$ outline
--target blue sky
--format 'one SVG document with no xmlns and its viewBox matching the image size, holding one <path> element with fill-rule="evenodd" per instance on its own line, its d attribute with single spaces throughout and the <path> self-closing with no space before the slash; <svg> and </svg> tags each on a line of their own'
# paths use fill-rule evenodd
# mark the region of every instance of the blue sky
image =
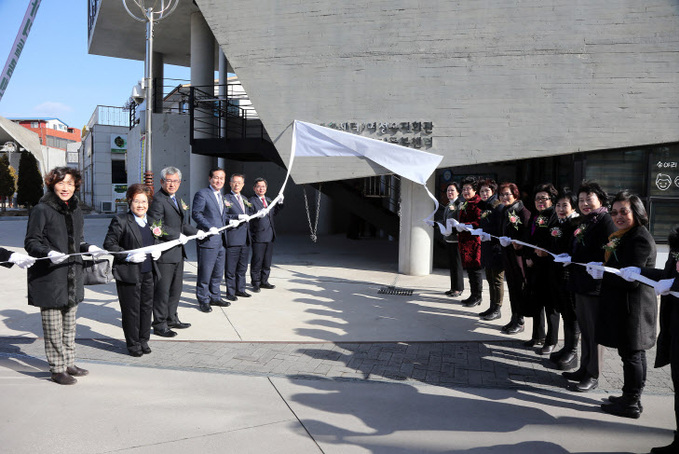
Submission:
<svg viewBox="0 0 679 454">
<path fill-rule="evenodd" d="M 86 124 L 97 105 L 122 106 L 128 99 L 133 87 L 143 76 L 143 62 L 87 54 L 87 0 L 42 0 L 32 29 L 15 71 L 0 104 L 0 115 L 6 117 L 57 117 L 72 127 L 81 128 Z M 4 66 L 30 0 L 0 0 L 0 15 L 3 25 L 0 31 L 0 72 Z M 189 79 L 189 69 L 166 65 L 165 78 Z"/>
</svg>

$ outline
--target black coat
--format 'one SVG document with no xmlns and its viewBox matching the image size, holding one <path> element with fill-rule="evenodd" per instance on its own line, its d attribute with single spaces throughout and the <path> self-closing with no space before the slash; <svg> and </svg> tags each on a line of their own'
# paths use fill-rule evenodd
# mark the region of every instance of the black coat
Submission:
<svg viewBox="0 0 679 454">
<path fill-rule="evenodd" d="M 181 199 L 177 198 L 178 207 L 172 202 L 171 197 L 162 189 L 155 194 L 152 202 L 147 212 L 147 216 L 162 222 L 163 229 L 167 232 L 167 235 L 161 237 L 161 241 L 168 241 L 177 239 L 181 233 L 188 236 L 196 234 L 198 229 L 189 223 L 189 207 Z M 183 245 L 178 245 L 162 253 L 159 263 L 178 263 L 187 257 Z"/>
<path fill-rule="evenodd" d="M 537 315 L 542 307 L 554 307 L 554 302 L 551 298 L 549 275 L 550 264 L 553 260 L 552 256 L 540 257 L 535 253 L 535 249 L 523 246 L 523 255 L 526 262 L 526 277 L 528 285 L 528 296 L 526 300 L 526 309 L 523 315 L 532 316 Z M 553 207 L 549 207 L 539 213 L 535 213 L 531 218 L 528 227 L 525 231 L 526 235 L 525 242 L 532 244 L 545 249 L 549 249 L 550 243 L 549 227 L 550 221 L 553 215 L 555 216 Z"/>
<path fill-rule="evenodd" d="M 600 262 L 604 261 L 604 251 L 603 246 L 608 243 L 608 238 L 610 234 L 617 230 L 610 216 L 607 212 L 600 212 L 598 213 L 592 213 L 584 217 L 579 217 L 580 221 L 574 232 L 572 243 L 571 257 L 573 262 L 581 263 Z M 570 289 L 576 293 L 596 296 L 600 293 L 601 280 L 595 280 L 586 272 L 586 268 L 582 266 L 574 265 L 570 272 Z M 579 237 L 575 237 L 575 232 L 584 228 L 584 233 Z"/>
<path fill-rule="evenodd" d="M 495 194 L 486 201 L 481 203 L 480 206 L 482 211 L 479 223 L 479 228 L 490 235 L 497 236 L 501 236 L 501 226 L 502 214 L 504 207 L 497 198 Z M 502 247 L 496 238 L 491 238 L 491 240 L 486 242 L 481 242 L 481 264 L 483 268 L 503 269 L 502 254 Z"/>
<path fill-rule="evenodd" d="M 139 228 L 132 213 L 128 212 L 129 213 L 119 214 L 112 219 L 105 238 L 103 246 L 105 250 L 112 252 L 127 250 L 131 250 L 143 247 L 143 239 L 139 232 Z M 141 271 L 142 263 L 132 263 L 125 260 L 128 255 L 122 254 L 114 254 L 113 267 L 113 276 L 118 281 L 130 284 L 140 282 L 142 274 Z M 152 263 L 154 275 L 159 276 L 158 268 L 154 260 Z M 147 215 L 148 228 L 156 221 Z M 154 237 L 154 244 L 158 244 L 159 240 Z"/>
<path fill-rule="evenodd" d="M 671 353 L 672 336 L 676 337 L 679 333 L 679 299 L 671 295 L 661 296 L 660 315 L 660 332 L 657 341 L 655 367 L 662 367 L 670 363 Z M 652 268 L 641 268 L 641 274 L 657 281 L 664 279 L 675 279 L 671 291 L 675 292 L 679 292 L 679 274 L 676 270 L 677 260 L 670 254 L 663 270 Z M 677 365 L 673 365 L 673 370 Z M 675 253 L 679 251 L 671 251 Z"/>
<path fill-rule="evenodd" d="M 13 252 L 1 247 L 0 248 L 0 262 L 4 262 L 8 261 Z M 7 264 L 2 264 L 2 266 L 9 268 L 13 266 L 13 264 L 11 263 L 5 263 Z"/>
<path fill-rule="evenodd" d="M 610 347 L 634 350 L 646 350 L 651 348 L 656 342 L 657 300 L 654 289 L 637 281 L 629 282 L 611 273 L 605 272 L 602 280 L 596 328 L 596 337 L 599 344 Z M 656 259 L 656 246 L 652 237 L 644 225 L 632 228 L 621 237 L 614 254 L 611 254 L 605 266 L 619 269 L 632 266 L 641 268 L 654 266 Z"/>
<path fill-rule="evenodd" d="M 47 257 L 50 250 L 67 254 L 87 251 L 90 245 L 84 242 L 83 228 L 84 222 L 78 199 L 73 195 L 67 206 L 55 193 L 50 191 L 46 193 L 30 212 L 24 246 L 28 254 L 36 258 Z M 27 270 L 28 290 L 28 304 L 42 308 L 58 308 L 76 305 L 84 299 L 84 289 L 81 256 L 74 256 L 59 264 L 54 264 L 49 260 L 40 260 Z"/>
<path fill-rule="evenodd" d="M 277 203 L 266 216 L 259 218 L 254 218 L 250 220 L 249 225 L 252 241 L 252 242 L 257 243 L 273 242 L 276 237 L 275 225 L 274 220 L 274 216 L 278 214 L 279 210 L 283 208 L 283 204 Z M 258 196 L 252 196 L 249 200 L 252 205 L 255 212 L 258 212 L 264 208 L 262 201 Z M 266 196 L 267 206 L 273 201 Z"/>
<path fill-rule="evenodd" d="M 569 279 L 570 271 L 576 266 L 563 266 L 563 263 L 554 262 L 552 258 L 550 265 L 549 279 L 551 292 L 554 300 L 554 306 L 559 312 L 563 312 L 567 307 L 567 305 L 572 305 L 573 297 L 569 284 Z M 549 226 L 550 241 L 549 246 L 545 248 L 555 254 L 559 254 L 566 253 L 570 255 L 572 248 L 573 233 L 579 224 L 580 217 L 576 215 L 566 219 L 561 223 L 556 215 L 551 218 Z"/>
</svg>

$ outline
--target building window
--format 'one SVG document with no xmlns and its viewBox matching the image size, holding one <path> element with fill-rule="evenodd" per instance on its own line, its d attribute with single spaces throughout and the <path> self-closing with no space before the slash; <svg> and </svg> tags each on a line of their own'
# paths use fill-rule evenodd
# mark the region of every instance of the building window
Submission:
<svg viewBox="0 0 679 454">
<path fill-rule="evenodd" d="M 646 171 L 647 155 L 646 150 L 638 149 L 634 150 L 622 150 L 588 153 L 586 159 L 586 166 L 585 175 L 586 179 L 597 181 L 611 196 L 624 189 L 628 189 L 632 193 L 644 196 L 646 192 Z"/>
<path fill-rule="evenodd" d="M 127 184 L 127 175 L 125 165 L 125 160 L 112 160 L 111 163 L 111 175 L 112 181 L 111 179 L 112 184 Z"/>
<path fill-rule="evenodd" d="M 31 124 L 31 128 L 38 129 L 39 127 L 39 122 L 32 122 Z"/>
</svg>

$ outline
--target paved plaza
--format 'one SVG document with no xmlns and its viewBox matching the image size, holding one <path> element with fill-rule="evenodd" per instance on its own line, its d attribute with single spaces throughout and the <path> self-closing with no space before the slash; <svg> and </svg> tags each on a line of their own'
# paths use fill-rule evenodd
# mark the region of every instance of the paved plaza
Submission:
<svg viewBox="0 0 679 454">
<path fill-rule="evenodd" d="M 585 394 L 574 393 L 548 360 L 521 344 L 530 337 L 530 322 L 517 338 L 501 334 L 498 328 L 509 321 L 508 300 L 501 320 L 481 323 L 476 314 L 486 306 L 468 309 L 442 294 L 448 287 L 447 270 L 436 269 L 432 275 L 420 277 L 397 274 L 397 243 L 383 240 L 350 241 L 341 236 L 321 236 L 316 244 L 304 236 L 281 235 L 276 246 L 271 282 L 278 286 L 205 315 L 195 305 L 195 248 L 191 245 L 179 315 L 193 326 L 171 340 L 151 336 L 152 353 L 136 359 L 126 354 L 114 283 L 86 288 L 86 300 L 78 307 L 77 364 L 92 371 L 72 387 L 59 386 L 49 380 L 38 310 L 26 304 L 25 271 L 16 268 L 0 270 L 0 378 L 3 413 L 0 434 L 6 453 L 66 452 L 71 453 L 224 453 L 389 453 L 412 452 L 487 453 L 643 452 L 671 441 L 674 418 L 669 368 L 651 369 L 643 399 L 644 413 L 638 421 L 603 414 L 598 406 L 609 395 L 621 392 L 622 367 L 616 351 L 607 350 L 599 390 Z M 0 245 L 11 248 L 22 248 L 25 219 L 0 220 Z M 110 219 L 86 219 L 86 241 L 101 245 Z M 410 296 L 380 293 L 386 286 L 413 290 Z M 649 365 L 653 363 L 655 350 L 649 351 Z"/>
</svg>

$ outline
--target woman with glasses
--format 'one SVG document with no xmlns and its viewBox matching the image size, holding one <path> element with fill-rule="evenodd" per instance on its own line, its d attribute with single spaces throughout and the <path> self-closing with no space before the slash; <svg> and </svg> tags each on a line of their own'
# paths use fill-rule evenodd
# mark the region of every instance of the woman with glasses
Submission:
<svg viewBox="0 0 679 454">
<path fill-rule="evenodd" d="M 514 243 L 505 243 L 503 245 L 503 260 L 509 294 L 512 316 L 510 322 L 501 328 L 503 333 L 513 335 L 524 331 L 524 319 L 522 313 L 522 308 L 526 294 L 526 287 L 525 264 L 522 256 L 517 253 L 519 246 Z M 529 210 L 525 208 L 523 203 L 519 198 L 520 193 L 516 184 L 506 182 L 501 184 L 498 191 L 500 199 L 504 206 L 501 223 L 501 233 L 504 238 L 523 240 L 525 236 L 525 230 L 529 224 L 530 216 Z"/>
<path fill-rule="evenodd" d="M 618 397 L 609 396 L 609 402 L 601 405 L 603 412 L 623 417 L 638 418 L 642 411 L 640 397 L 645 385 L 647 369 L 646 350 L 653 347 L 656 339 L 657 299 L 653 288 L 634 280 L 628 281 L 617 275 L 607 272 L 589 271 L 595 279 L 601 278 L 601 289 L 596 328 L 596 339 L 599 344 L 617 349 L 623 364 L 623 395 Z M 643 268 L 651 268 L 655 266 L 656 258 L 656 248 L 654 240 L 646 227 L 648 220 L 645 208 L 639 197 L 623 190 L 615 196 L 610 214 L 617 230 L 610 235 L 605 248 L 604 266 L 620 269 L 628 267 Z"/>
<path fill-rule="evenodd" d="M 444 293 L 450 297 L 457 298 L 462 294 L 464 288 L 461 259 L 458 246 L 458 233 L 454 228 L 450 235 L 444 237 L 449 262 L 450 276 L 450 289 Z M 444 208 L 443 217 L 444 226 L 448 219 L 453 219 L 457 220 L 459 213 L 459 206 L 461 205 L 459 184 L 455 182 L 451 182 L 447 187 L 446 192 L 446 196 L 448 200 L 448 205 Z"/>
<path fill-rule="evenodd" d="M 487 234 L 485 242 L 482 238 L 481 249 L 481 264 L 485 271 L 490 297 L 490 305 L 488 309 L 480 313 L 479 317 L 485 321 L 492 321 L 501 317 L 501 310 L 504 294 L 504 271 L 502 257 L 502 248 L 497 239 L 489 236 L 500 236 L 502 212 L 503 206 L 497 196 L 497 183 L 492 179 L 486 179 L 479 184 L 479 195 L 482 201 L 480 205 L 482 211 L 480 216 L 479 227 Z"/>
<path fill-rule="evenodd" d="M 123 254 L 114 254 L 113 270 L 121 311 L 122 325 L 129 354 L 136 357 L 151 353 L 149 345 L 151 322 L 153 310 L 154 280 L 159 274 L 155 261 L 162 255 L 159 250 L 150 255 L 142 252 Z M 115 216 L 110 223 L 103 247 L 110 252 L 128 251 L 157 244 L 160 237 L 168 235 L 158 221 L 147 216 L 149 205 L 153 198 L 150 187 L 140 184 L 133 184 L 128 189 L 126 195 L 130 212 Z"/>
<path fill-rule="evenodd" d="M 480 304 L 482 299 L 482 280 L 483 282 L 481 263 L 481 240 L 479 236 L 475 236 L 465 229 L 459 232 L 459 249 L 463 268 L 467 271 L 468 278 L 471 292 L 470 296 L 461 303 L 466 307 L 474 307 Z M 477 194 L 478 188 L 477 178 L 472 177 L 467 177 L 462 180 L 462 194 L 465 200 L 461 206 L 459 214 L 459 222 L 470 226 L 476 229 L 479 225 L 481 210 L 479 205 L 481 201 L 481 197 Z"/>
<path fill-rule="evenodd" d="M 598 386 L 599 366 L 603 351 L 596 343 L 595 326 L 598 310 L 601 281 L 593 279 L 583 266 L 571 265 L 570 278 L 570 285 L 575 294 L 576 313 L 581 335 L 581 359 L 578 371 L 561 373 L 566 379 L 578 382 L 572 389 L 579 392 L 586 392 L 594 389 Z M 616 229 L 607 208 L 607 194 L 598 183 L 591 181 L 584 181 L 578 189 L 578 205 L 581 215 L 581 220 L 573 233 L 571 256 L 572 263 L 604 262 L 604 246 L 609 242 L 608 238 Z"/>
</svg>

